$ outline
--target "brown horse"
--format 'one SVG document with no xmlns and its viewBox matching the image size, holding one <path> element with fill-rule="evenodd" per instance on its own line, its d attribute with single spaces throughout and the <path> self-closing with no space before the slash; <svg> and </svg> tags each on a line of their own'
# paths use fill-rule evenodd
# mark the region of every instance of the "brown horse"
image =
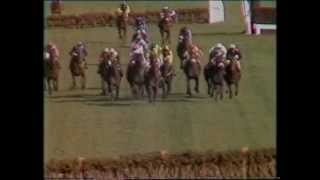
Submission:
<svg viewBox="0 0 320 180">
<path fill-rule="evenodd" d="M 142 98 L 144 93 L 145 73 L 145 66 L 143 60 L 143 54 L 137 54 L 133 56 L 128 65 L 126 73 L 126 77 L 132 91 L 133 96 L 137 99 Z"/>
<path fill-rule="evenodd" d="M 177 54 L 180 60 L 180 69 L 183 69 L 183 61 L 187 58 L 186 56 L 186 52 L 189 48 L 191 44 L 190 41 L 182 40 L 180 43 L 179 41 L 177 47 L 176 51 L 177 49 Z"/>
<path fill-rule="evenodd" d="M 170 28 L 172 27 L 172 18 L 168 17 L 165 18 L 164 18 L 159 22 L 159 26 L 161 38 L 161 42 L 163 46 L 166 42 L 167 43 L 171 44 L 171 32 Z M 166 37 L 163 36 L 166 34 Z"/>
<path fill-rule="evenodd" d="M 239 87 L 239 83 L 241 78 L 241 73 L 240 69 L 238 69 L 236 62 L 238 60 L 232 59 L 228 65 L 226 67 L 226 71 L 225 80 L 228 87 L 229 96 L 230 100 L 233 96 L 232 85 L 236 86 L 235 87 L 235 96 L 239 95 L 238 94 Z"/>
<path fill-rule="evenodd" d="M 44 63 L 44 77 L 45 77 L 48 88 L 48 92 L 50 96 L 52 93 L 52 86 L 53 84 L 53 89 L 54 91 L 58 91 L 59 89 L 59 72 L 61 68 L 61 67 L 58 61 L 46 60 Z"/>
<path fill-rule="evenodd" d="M 220 96 L 220 100 L 224 99 L 223 98 L 224 79 L 225 73 L 225 69 L 223 63 L 219 64 L 220 65 L 215 65 L 211 62 L 209 62 L 206 66 L 205 70 L 204 71 L 204 75 L 208 85 L 208 93 L 210 96 L 211 97 L 215 97 L 216 102 L 218 100 L 218 96 Z M 216 93 L 213 92 L 217 91 L 216 92 Z"/>
<path fill-rule="evenodd" d="M 195 80 L 195 86 L 194 91 L 195 89 L 196 93 L 199 93 L 199 78 L 201 71 L 201 65 L 198 63 L 197 63 L 195 59 L 190 59 L 188 60 L 187 60 L 185 65 L 183 66 L 184 72 L 186 76 L 187 82 L 187 94 L 190 96 L 192 96 L 192 93 L 190 87 L 190 80 Z"/>
<path fill-rule="evenodd" d="M 158 93 L 158 89 L 160 85 L 161 79 L 161 75 L 159 63 L 156 57 L 152 55 L 150 57 L 150 66 L 148 70 L 145 74 L 145 84 L 149 100 L 150 103 L 155 102 Z"/>
<path fill-rule="evenodd" d="M 71 89 L 75 89 L 77 85 L 76 84 L 76 77 L 79 77 L 80 75 L 82 83 L 81 88 L 84 89 L 86 88 L 86 83 L 85 62 L 77 56 L 74 56 L 74 54 L 71 58 L 69 68 L 71 73 L 72 79 L 72 84 Z"/>
<path fill-rule="evenodd" d="M 119 98 L 119 94 L 121 79 L 122 79 L 121 74 L 121 66 L 117 61 L 117 60 L 106 59 L 101 62 L 99 66 L 99 72 L 104 83 L 103 84 L 103 89 L 107 89 L 110 96 L 111 96 L 111 100 L 116 100 Z M 115 96 L 113 95 L 114 91 L 116 92 Z"/>
<path fill-rule="evenodd" d="M 128 20 L 128 16 L 127 18 L 123 12 L 122 14 L 116 17 L 116 24 L 118 31 L 119 38 L 122 39 L 127 37 L 127 32 Z"/>
<path fill-rule="evenodd" d="M 160 68 L 162 78 L 161 85 L 163 93 L 163 96 L 161 97 L 165 98 L 170 94 L 172 86 L 172 82 L 175 75 L 175 71 L 174 67 L 168 62 L 166 60 Z"/>
</svg>

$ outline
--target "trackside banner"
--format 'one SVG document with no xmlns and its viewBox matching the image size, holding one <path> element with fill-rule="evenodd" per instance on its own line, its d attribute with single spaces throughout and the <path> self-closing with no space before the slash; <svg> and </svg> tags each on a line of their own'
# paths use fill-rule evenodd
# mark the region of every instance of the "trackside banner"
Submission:
<svg viewBox="0 0 320 180">
<path fill-rule="evenodd" d="M 209 23 L 211 23 L 224 22 L 225 18 L 224 5 L 222 1 L 223 0 L 209 0 Z"/>
<path fill-rule="evenodd" d="M 241 8 L 242 14 L 245 20 L 246 28 L 246 34 L 252 34 L 251 19 L 251 11 L 250 2 L 249 4 L 248 0 L 242 0 Z"/>
</svg>

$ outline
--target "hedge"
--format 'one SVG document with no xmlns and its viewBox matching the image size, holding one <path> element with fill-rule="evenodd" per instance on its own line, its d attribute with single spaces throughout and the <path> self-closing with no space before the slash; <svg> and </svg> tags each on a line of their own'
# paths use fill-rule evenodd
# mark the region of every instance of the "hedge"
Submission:
<svg viewBox="0 0 320 180">
<path fill-rule="evenodd" d="M 255 7 L 253 11 L 254 16 L 253 17 L 253 22 L 255 22 L 259 24 L 276 24 L 276 9 L 271 7 Z"/>
<path fill-rule="evenodd" d="M 49 178 L 95 178 L 96 180 L 109 179 L 118 179 L 138 177 L 151 178 L 184 178 L 207 177 L 230 178 L 253 177 L 276 177 L 276 149 L 261 149 L 259 150 L 247 150 L 223 152 L 188 152 L 176 154 L 170 154 L 164 151 L 145 154 L 139 154 L 111 159 L 76 159 L 52 160 L 47 163 L 45 175 Z"/>
<path fill-rule="evenodd" d="M 51 28 L 57 27 L 72 28 L 81 28 L 92 27 L 107 26 L 111 26 L 115 25 L 115 17 L 114 13 L 106 12 L 96 12 L 94 13 L 87 13 L 76 15 L 60 15 L 54 14 L 47 17 L 47 22 L 46 27 Z M 193 9 L 177 9 L 176 11 L 178 15 L 178 21 L 182 23 L 207 23 L 209 15 L 208 8 L 195 8 Z M 147 23 L 157 23 L 159 20 L 159 15 L 160 11 L 148 11 L 144 12 L 134 12 L 130 13 L 129 20 L 129 24 L 132 25 L 134 21 L 134 18 L 138 16 L 142 16 L 146 18 Z"/>
</svg>

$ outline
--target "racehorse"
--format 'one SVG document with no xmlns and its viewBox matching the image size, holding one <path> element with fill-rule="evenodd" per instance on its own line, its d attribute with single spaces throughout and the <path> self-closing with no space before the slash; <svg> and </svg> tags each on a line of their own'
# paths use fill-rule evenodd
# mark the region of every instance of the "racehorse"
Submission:
<svg viewBox="0 0 320 180">
<path fill-rule="evenodd" d="M 183 67 L 184 72 L 186 76 L 187 82 L 187 94 L 190 96 L 192 96 L 192 93 L 190 87 L 190 80 L 195 80 L 195 86 L 194 91 L 195 89 L 196 93 L 199 93 L 199 78 L 201 71 L 201 65 L 197 63 L 197 60 L 192 58 L 189 58 L 189 60 L 187 60 L 185 65 Z"/>
<path fill-rule="evenodd" d="M 143 61 L 144 57 L 144 55 L 142 54 L 135 54 L 130 61 L 130 62 L 128 65 L 126 72 L 126 77 L 132 91 L 134 98 L 138 99 L 139 98 L 143 97 L 144 91 L 144 87 L 145 79 L 144 81 L 145 73 L 145 66 Z"/>
<path fill-rule="evenodd" d="M 172 82 L 175 75 L 175 70 L 174 68 L 169 62 L 165 61 L 164 62 L 160 68 L 162 78 L 161 85 L 163 93 L 163 98 L 167 97 L 167 95 L 169 95 L 171 91 L 172 86 Z"/>
<path fill-rule="evenodd" d="M 235 59 L 232 59 L 228 65 L 226 65 L 226 69 L 225 80 L 228 87 L 229 96 L 230 100 L 233 96 L 232 85 L 236 86 L 235 87 L 235 96 L 239 95 L 238 94 L 239 87 L 239 83 L 241 78 L 241 73 L 240 69 L 237 68 L 237 63 Z"/>
<path fill-rule="evenodd" d="M 116 100 L 119 98 L 119 94 L 121 79 L 122 79 L 119 67 L 120 65 L 114 59 L 114 61 L 110 59 L 106 59 L 101 62 L 99 66 L 99 71 L 102 78 L 104 82 L 103 87 L 104 85 L 103 89 L 107 89 L 111 97 L 111 101 Z M 113 95 L 114 91 L 116 92 L 115 96 Z"/>
<path fill-rule="evenodd" d="M 168 17 L 164 18 L 159 22 L 160 36 L 161 34 L 161 42 L 163 46 L 167 41 L 170 45 L 171 43 L 171 31 L 170 29 L 172 25 L 172 18 Z M 164 39 L 164 34 L 166 34 L 166 36 Z"/>
<path fill-rule="evenodd" d="M 83 60 L 79 57 L 77 53 L 73 53 L 71 58 L 69 68 L 71 73 L 72 79 L 72 84 L 71 89 L 75 89 L 77 85 L 76 84 L 76 77 L 80 76 L 81 78 L 82 83 L 81 88 L 84 89 L 86 88 L 86 81 L 85 64 Z"/>
<path fill-rule="evenodd" d="M 183 62 L 186 57 L 185 54 L 188 49 L 189 48 L 191 44 L 190 45 L 190 41 L 184 40 L 180 40 L 182 41 L 178 42 L 177 49 L 177 54 L 180 60 L 180 69 L 183 69 Z"/>
<path fill-rule="evenodd" d="M 116 25 L 118 30 L 119 38 L 122 39 L 124 38 L 122 37 L 126 38 L 127 34 L 128 18 L 128 16 L 127 18 L 123 12 L 122 14 L 116 17 Z"/>
<path fill-rule="evenodd" d="M 204 70 L 204 76 L 208 86 L 208 95 L 209 93 L 210 97 L 214 97 L 214 93 L 215 95 L 215 99 L 216 101 L 218 100 L 218 96 L 220 95 L 220 99 L 223 99 L 223 95 L 224 79 L 225 72 L 222 61 L 219 65 L 214 65 L 211 60 L 206 66 Z M 214 91 L 218 91 L 215 93 L 214 92 Z"/>
<path fill-rule="evenodd" d="M 161 79 L 161 75 L 159 63 L 155 55 L 151 54 L 149 59 L 150 63 L 150 66 L 148 70 L 145 74 L 145 84 L 149 100 L 150 103 L 155 102 L 158 92 L 158 87 L 159 89 Z"/>
<path fill-rule="evenodd" d="M 50 96 L 52 93 L 52 83 L 53 85 L 53 89 L 54 91 L 58 91 L 59 87 L 59 72 L 61 68 L 59 63 L 58 61 L 46 60 L 44 63 L 44 77 L 45 77 L 48 88 L 48 92 Z"/>
</svg>

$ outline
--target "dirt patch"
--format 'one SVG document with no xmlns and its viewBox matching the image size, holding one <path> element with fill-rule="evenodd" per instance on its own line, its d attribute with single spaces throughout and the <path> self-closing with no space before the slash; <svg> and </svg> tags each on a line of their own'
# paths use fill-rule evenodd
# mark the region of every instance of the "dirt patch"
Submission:
<svg viewBox="0 0 320 180">
<path fill-rule="evenodd" d="M 184 178 L 207 177 L 233 178 L 246 177 L 276 177 L 276 150 L 272 148 L 271 149 L 249 150 L 222 152 L 188 152 L 176 154 L 170 154 L 164 151 L 145 154 L 136 154 L 128 156 L 119 157 L 115 159 L 88 159 L 80 158 L 76 159 L 54 160 L 49 161 L 46 167 L 46 177 L 55 178 L 95 178 L 96 180 L 105 179 L 118 179 L 139 177 L 150 178 Z"/>
</svg>

